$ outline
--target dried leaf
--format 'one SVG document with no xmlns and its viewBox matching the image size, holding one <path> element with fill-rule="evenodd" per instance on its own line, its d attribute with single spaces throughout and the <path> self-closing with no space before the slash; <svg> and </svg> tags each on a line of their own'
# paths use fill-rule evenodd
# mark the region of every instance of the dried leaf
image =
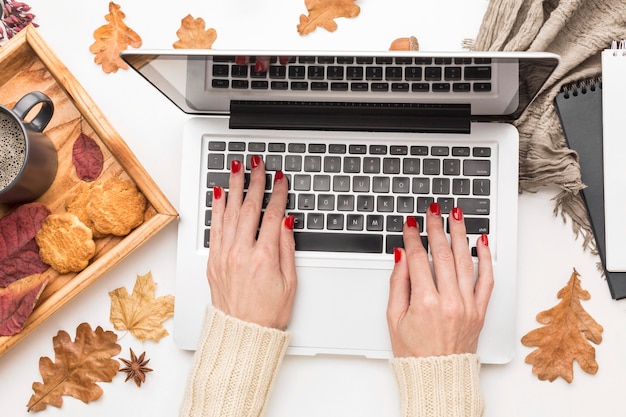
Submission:
<svg viewBox="0 0 626 417">
<path fill-rule="evenodd" d="M 88 323 L 82 323 L 77 327 L 75 340 L 73 343 L 68 333 L 62 330 L 52 339 L 55 353 L 55 363 L 45 356 L 40 359 L 39 367 L 44 383 L 34 382 L 32 388 L 34 392 L 27 406 L 29 411 L 41 411 L 48 405 L 60 407 L 63 401 L 62 396 L 67 395 L 74 397 L 86 403 L 100 398 L 103 392 L 97 382 L 110 382 L 117 373 L 119 366 L 119 362 L 111 358 L 121 352 L 121 347 L 117 343 L 117 335 L 111 331 L 104 331 L 99 325 L 94 332 Z"/>
<path fill-rule="evenodd" d="M 179 49 L 191 49 L 195 48 L 200 49 L 211 49 L 213 44 L 217 37 L 217 33 L 215 29 L 212 28 L 205 30 L 205 21 L 201 18 L 194 19 L 190 14 L 181 20 L 181 27 L 177 30 L 176 35 L 178 36 L 179 40 L 174 43 L 172 47 Z"/>
<path fill-rule="evenodd" d="M 590 374 L 595 374 L 599 368 L 595 358 L 595 349 L 588 341 L 598 344 L 602 341 L 603 327 L 596 322 L 582 307 L 580 300 L 587 300 L 591 297 L 588 292 L 582 289 L 578 272 L 574 270 L 567 285 L 561 289 L 557 295 L 562 301 L 556 306 L 537 315 L 537 320 L 546 326 L 531 331 L 520 340 L 524 345 L 530 347 L 538 347 L 525 358 L 525 362 L 533 365 L 533 373 L 537 375 L 540 380 L 554 381 L 557 377 L 561 377 L 569 383 L 573 381 L 573 361 L 576 360 L 584 371 Z"/>
<path fill-rule="evenodd" d="M 109 13 L 104 17 L 109 23 L 100 27 L 94 31 L 95 42 L 90 46 L 89 50 L 96 55 L 94 62 L 102 65 L 102 68 L 105 73 L 117 72 L 118 68 L 127 69 L 128 65 L 119 57 L 119 53 L 131 46 L 138 49 L 142 43 L 141 37 L 124 23 L 125 14 L 120 10 L 120 6 L 110 1 L 109 6 Z"/>
<path fill-rule="evenodd" d="M 45 205 L 36 202 L 21 205 L 7 215 L 0 219 L 0 287 L 5 287 L 17 280 L 33 274 L 41 273 L 48 269 L 48 265 L 44 264 L 39 257 L 39 248 L 35 242 L 34 237 L 40 229 L 45 219 L 51 212 Z"/>
<path fill-rule="evenodd" d="M 300 22 L 297 27 L 298 31 L 302 36 L 312 32 L 318 27 L 322 27 L 331 32 L 333 32 L 337 29 L 337 25 L 334 19 L 342 17 L 350 18 L 358 16 L 360 12 L 360 7 L 354 4 L 357 0 L 305 0 L 305 4 L 309 12 L 308 16 L 302 14 L 300 17 Z"/>
<path fill-rule="evenodd" d="M 146 275 L 138 275 L 131 296 L 124 287 L 109 292 L 111 299 L 110 321 L 117 330 L 128 330 L 136 337 L 143 342 L 147 339 L 157 342 L 169 334 L 161 324 L 167 319 L 173 315 L 174 307 L 174 297 L 170 295 L 154 298 L 156 284 L 153 280 L 152 275 L 149 271 Z"/>
<path fill-rule="evenodd" d="M 0 290 L 0 336 L 11 336 L 22 331 L 25 323 L 31 314 L 48 280 L 47 274 L 35 274 L 15 281 L 7 287 Z"/>
<path fill-rule="evenodd" d="M 72 153 L 72 158 L 76 171 L 77 175 L 81 180 L 90 182 L 96 180 L 102 172 L 104 160 L 102 151 L 96 141 L 83 133 L 81 133 L 74 143 Z"/>
</svg>

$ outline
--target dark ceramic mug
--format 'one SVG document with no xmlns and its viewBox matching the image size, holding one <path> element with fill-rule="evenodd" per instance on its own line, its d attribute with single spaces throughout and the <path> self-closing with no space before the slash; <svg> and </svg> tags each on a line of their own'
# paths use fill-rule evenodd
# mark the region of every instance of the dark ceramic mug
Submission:
<svg viewBox="0 0 626 417">
<path fill-rule="evenodd" d="M 0 203 L 18 203 L 36 200 L 40 196 L 50 187 L 56 175 L 58 163 L 57 152 L 52 142 L 46 135 L 42 133 L 52 117 L 54 110 L 53 102 L 48 96 L 35 90 L 23 96 L 15 105 L 12 110 L 0 104 Z M 36 114 L 28 123 L 25 119 L 31 110 L 40 103 L 41 106 Z"/>
</svg>

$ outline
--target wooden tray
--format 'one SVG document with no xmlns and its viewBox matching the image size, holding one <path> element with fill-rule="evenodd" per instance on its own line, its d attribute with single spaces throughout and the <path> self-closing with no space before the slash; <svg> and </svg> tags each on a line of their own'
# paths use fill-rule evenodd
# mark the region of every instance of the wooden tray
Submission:
<svg viewBox="0 0 626 417">
<path fill-rule="evenodd" d="M 61 275 L 51 269 L 45 272 L 50 277 L 47 285 L 22 332 L 10 337 L 0 337 L 0 355 L 2 355 L 73 298 L 103 275 L 108 270 L 178 216 L 177 212 L 144 169 L 128 147 L 75 78 L 53 53 L 34 27 L 29 26 L 0 48 L 0 103 L 10 108 L 26 93 L 36 90 L 42 91 L 52 99 L 55 107 L 54 115 L 44 132 L 52 139 L 58 151 L 59 163 L 57 175 L 51 188 L 37 200 L 49 207 L 53 213 L 64 212 L 65 198 L 81 181 L 76 174 L 71 155 L 74 142 L 81 132 L 93 138 L 100 146 L 104 155 L 104 169 L 99 179 L 115 176 L 131 179 L 146 197 L 148 204 L 143 224 L 124 237 L 107 237 L 96 240 L 97 251 L 89 266 L 81 272 Z M 0 218 L 15 207 L 0 204 Z"/>
</svg>

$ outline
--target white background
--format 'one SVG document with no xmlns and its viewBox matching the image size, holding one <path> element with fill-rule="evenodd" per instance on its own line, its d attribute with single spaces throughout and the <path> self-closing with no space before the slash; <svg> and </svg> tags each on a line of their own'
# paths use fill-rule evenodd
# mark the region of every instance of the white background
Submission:
<svg viewBox="0 0 626 417">
<path fill-rule="evenodd" d="M 508 365 L 484 366 L 480 377 L 489 416 L 624 416 L 622 394 L 626 379 L 624 302 L 612 300 L 607 285 L 596 268 L 598 258 L 582 250 L 582 240 L 575 237 L 569 222 L 553 215 L 555 189 L 549 188 L 535 194 L 521 194 L 519 204 L 519 220 L 518 319 L 516 328 L 518 337 L 539 326 L 534 315 L 557 304 L 556 292 L 567 283 L 574 266 L 581 275 L 582 285 L 593 297 L 582 305 L 604 327 L 603 342 L 596 348 L 599 372 L 588 376 L 574 363 L 574 380 L 571 385 L 560 379 L 552 383 L 537 380 L 523 358 L 532 351 L 519 343 L 516 356 Z M 203 19 L 219 33 L 214 49 L 338 49 L 386 50 L 394 38 L 415 35 L 423 50 L 460 50 L 462 39 L 475 37 L 487 5 L 487 0 L 387 1 L 359 0 L 361 15 L 353 19 L 338 19 L 339 29 L 333 34 L 320 29 L 303 38 L 296 31 L 299 15 L 306 12 L 303 0 L 206 0 L 202 1 L 128 0 L 119 2 L 127 16 L 125 22 L 142 37 L 144 48 L 171 48 L 182 18 L 189 14 Z M 108 13 L 108 1 L 30 0 L 41 34 L 98 105 L 172 203 L 178 208 L 180 137 L 185 116 L 131 70 L 105 75 L 95 63 L 88 47 L 93 43 L 93 30 L 106 23 L 103 16 Z M 171 224 L 95 283 L 0 359 L 0 416 L 25 416 L 33 381 L 41 381 L 38 366 L 40 356 L 53 357 L 52 338 L 61 329 L 74 337 L 76 328 L 82 321 L 109 329 L 109 291 L 124 286 L 130 291 L 137 275 L 151 271 L 157 284 L 157 295 L 174 294 L 175 278 L 176 224 Z M 286 357 L 267 409 L 266 416 L 398 416 L 397 390 L 387 362 L 357 358 L 318 357 L 314 358 Z M 192 357 L 191 353 L 177 349 L 170 335 L 157 343 L 140 343 L 128 334 L 119 341 L 123 348 L 121 357 L 127 357 L 130 346 L 138 353 L 146 351 L 154 370 L 140 389 L 119 374 L 111 383 L 102 383 L 103 397 L 89 405 L 67 396 L 61 409 L 50 407 L 39 415 L 138 416 L 176 416 Z M 173 319 L 164 324 L 172 333 Z"/>
</svg>

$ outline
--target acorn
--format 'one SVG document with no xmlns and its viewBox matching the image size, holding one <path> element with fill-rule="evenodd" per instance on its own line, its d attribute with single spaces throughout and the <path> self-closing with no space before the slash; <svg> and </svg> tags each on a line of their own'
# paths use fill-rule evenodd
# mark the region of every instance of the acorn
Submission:
<svg viewBox="0 0 626 417">
<path fill-rule="evenodd" d="M 419 51 L 419 44 L 417 38 L 413 36 L 408 37 L 400 38 L 393 41 L 389 49 L 391 51 Z"/>
</svg>

